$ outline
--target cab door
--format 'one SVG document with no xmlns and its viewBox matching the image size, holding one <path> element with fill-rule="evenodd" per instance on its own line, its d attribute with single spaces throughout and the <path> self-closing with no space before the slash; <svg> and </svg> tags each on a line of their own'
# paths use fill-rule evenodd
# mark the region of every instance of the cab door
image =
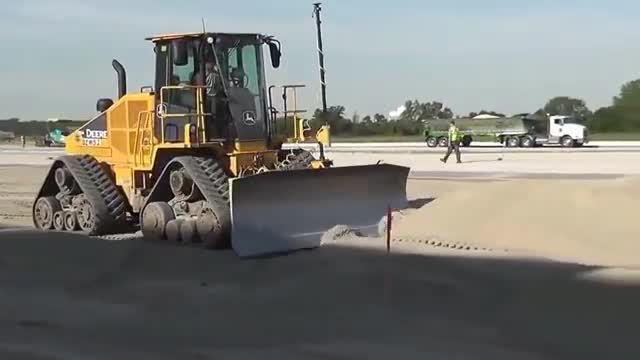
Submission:
<svg viewBox="0 0 640 360">
<path fill-rule="evenodd" d="M 187 116 L 191 114 L 195 114 L 197 109 L 196 96 L 196 89 L 188 87 L 194 85 L 194 77 L 198 68 L 197 54 L 194 42 L 189 40 L 177 39 L 156 44 L 156 121 L 156 129 L 162 129 L 163 134 L 155 134 L 166 142 L 184 142 L 184 128 L 187 123 L 196 123 L 196 116 Z M 184 47 L 185 55 L 183 61 L 175 61 L 175 48 L 171 42 L 180 41 Z M 164 119 L 159 118 L 162 113 Z"/>
<path fill-rule="evenodd" d="M 564 133 L 564 119 L 561 117 L 551 117 L 550 120 L 549 136 L 549 140 L 555 142 L 559 141 L 565 134 Z"/>
</svg>

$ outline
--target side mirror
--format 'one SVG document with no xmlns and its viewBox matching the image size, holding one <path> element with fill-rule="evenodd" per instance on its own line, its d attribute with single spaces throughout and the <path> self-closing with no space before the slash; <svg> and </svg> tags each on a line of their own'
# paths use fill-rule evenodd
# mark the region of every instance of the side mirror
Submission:
<svg viewBox="0 0 640 360">
<path fill-rule="evenodd" d="M 172 43 L 172 53 L 173 61 L 174 65 L 179 66 L 183 66 L 188 64 L 188 43 L 184 40 L 174 40 Z"/>
<path fill-rule="evenodd" d="M 278 45 L 274 42 L 270 42 L 268 43 L 270 50 L 270 54 L 272 66 L 277 69 L 280 65 L 281 53 L 281 51 Z"/>
</svg>

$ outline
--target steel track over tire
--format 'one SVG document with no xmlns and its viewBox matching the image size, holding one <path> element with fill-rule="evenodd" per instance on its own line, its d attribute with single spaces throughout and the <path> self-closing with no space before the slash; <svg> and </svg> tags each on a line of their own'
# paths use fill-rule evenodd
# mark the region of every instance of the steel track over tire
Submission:
<svg viewBox="0 0 640 360">
<path fill-rule="evenodd" d="M 65 155 L 55 159 L 38 194 L 34 209 L 34 222 L 35 220 L 35 207 L 40 198 L 56 196 L 58 194 L 65 195 L 74 190 L 63 186 L 61 190 L 56 182 L 56 177 L 59 183 L 67 184 L 71 176 L 79 191 L 83 197 L 77 201 L 84 213 L 78 213 L 78 224 L 88 235 L 95 236 L 119 233 L 129 230 L 127 226 L 127 212 L 129 205 L 125 197 L 117 187 L 105 167 L 90 155 Z"/>
<path fill-rule="evenodd" d="M 152 203 L 160 201 L 167 202 L 173 198 L 170 181 L 170 174 L 174 171 L 182 168 L 184 172 L 194 183 L 206 202 L 206 211 L 200 214 L 207 217 L 190 225 L 181 233 L 181 237 L 186 244 L 199 238 L 207 248 L 226 248 L 230 243 L 231 221 L 229 201 L 229 179 L 223 166 L 214 157 L 198 156 L 181 156 L 175 158 L 167 164 L 146 201 L 143 210 Z M 191 225 L 196 225 L 196 229 L 192 229 Z M 181 226 L 185 226 L 184 222 Z"/>
</svg>

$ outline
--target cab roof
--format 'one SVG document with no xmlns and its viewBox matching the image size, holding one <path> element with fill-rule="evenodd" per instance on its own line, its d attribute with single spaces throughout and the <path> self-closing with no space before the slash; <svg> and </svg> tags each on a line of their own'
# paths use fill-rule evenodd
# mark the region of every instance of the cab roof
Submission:
<svg viewBox="0 0 640 360">
<path fill-rule="evenodd" d="M 160 34 L 145 38 L 145 40 L 154 42 L 166 40 L 171 40 L 183 38 L 194 38 L 201 37 L 205 35 L 215 35 L 238 36 L 263 37 L 263 34 L 253 33 L 236 33 L 204 32 L 186 32 L 184 33 L 170 33 Z"/>
</svg>

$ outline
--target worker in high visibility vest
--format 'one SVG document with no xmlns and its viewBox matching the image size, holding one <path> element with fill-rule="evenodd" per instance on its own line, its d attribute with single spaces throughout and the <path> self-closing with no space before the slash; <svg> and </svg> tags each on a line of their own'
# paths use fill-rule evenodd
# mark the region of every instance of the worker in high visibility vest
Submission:
<svg viewBox="0 0 640 360">
<path fill-rule="evenodd" d="M 454 121 L 452 119 L 448 132 L 448 148 L 444 158 L 440 159 L 444 163 L 446 163 L 453 150 L 455 150 L 457 161 L 457 163 L 461 163 L 461 157 L 459 147 L 461 141 L 461 137 L 460 130 L 456 126 Z"/>
</svg>

